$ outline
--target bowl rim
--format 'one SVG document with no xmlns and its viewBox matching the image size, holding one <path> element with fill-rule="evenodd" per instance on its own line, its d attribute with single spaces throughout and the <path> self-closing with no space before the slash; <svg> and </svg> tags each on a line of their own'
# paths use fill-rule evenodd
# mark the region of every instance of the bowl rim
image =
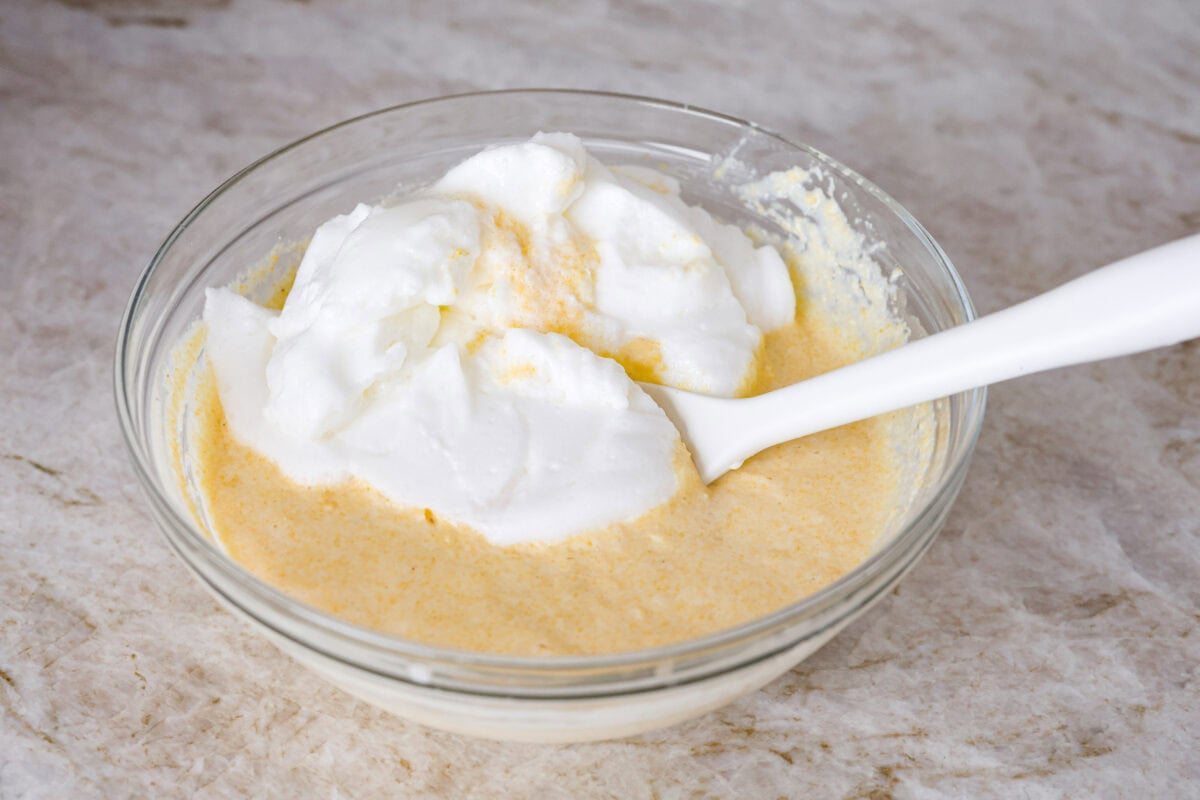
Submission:
<svg viewBox="0 0 1200 800">
<path fill-rule="evenodd" d="M 260 167 L 318 138 L 380 116 L 427 105 L 507 95 L 592 97 L 649 106 L 666 111 L 696 115 L 755 131 L 820 161 L 876 198 L 909 229 L 940 265 L 951 285 L 965 324 L 977 316 L 963 280 L 939 244 L 901 204 L 865 177 L 823 152 L 751 121 L 691 104 L 638 95 L 603 91 L 556 88 L 516 88 L 441 95 L 381 108 L 343 120 L 292 141 L 251 162 L 214 188 L 179 221 L 160 245 L 135 284 L 120 320 L 114 357 L 114 394 L 121 431 L 137 476 L 155 511 L 160 528 L 169 524 L 199 551 L 207 562 L 265 602 L 288 609 L 294 619 L 333 636 L 413 662 L 432 661 L 501 672 L 544 672 L 625 670 L 720 650 L 784 625 L 799 621 L 841 601 L 850 590 L 870 583 L 873 576 L 895 566 L 910 551 L 917 550 L 905 568 L 910 567 L 936 536 L 936 530 L 922 536 L 924 519 L 938 513 L 948 493 L 957 492 L 982 427 L 987 391 L 983 387 L 959 393 L 965 403 L 961 424 L 967 426 L 961 445 L 948 461 L 936 487 L 920 508 L 913 510 L 895 536 L 844 575 L 814 593 L 757 618 L 706 635 L 654 647 L 596 655 L 521 656 L 472 651 L 421 643 L 357 625 L 297 600 L 254 575 L 217 549 L 205 534 L 160 489 L 150 466 L 151 460 L 134 419 L 132 395 L 137 389 L 126 385 L 129 369 L 133 323 L 152 277 L 177 239 L 212 203 Z M 208 589 L 273 633 L 350 667 L 425 688 L 447 688 L 435 680 L 416 680 L 409 674 L 382 669 L 297 638 L 253 612 L 212 581 L 191 560 L 179 543 L 167 534 L 168 542 Z M 756 654 L 715 671 L 726 672 L 769 657 L 772 653 Z M 665 678 L 662 685 L 679 685 L 690 681 Z M 512 696 L 509 692 L 482 691 L 477 694 Z M 454 692 L 472 693 L 454 685 Z M 695 679 L 713 677 L 711 671 Z M 773 652 L 792 646 L 788 642 Z"/>
</svg>

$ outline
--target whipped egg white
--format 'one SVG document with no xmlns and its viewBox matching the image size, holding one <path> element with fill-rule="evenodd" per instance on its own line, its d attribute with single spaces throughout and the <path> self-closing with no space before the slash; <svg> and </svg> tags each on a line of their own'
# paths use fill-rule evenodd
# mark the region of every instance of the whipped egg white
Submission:
<svg viewBox="0 0 1200 800">
<path fill-rule="evenodd" d="M 659 382 L 685 389 L 730 397 L 751 380 L 762 335 L 794 320 L 796 299 L 788 271 L 778 253 L 683 201 L 673 179 L 645 167 L 605 167 L 570 134 L 539 134 L 526 143 L 488 148 L 456 166 L 431 187 L 393 206 L 360 206 L 321 225 L 310 241 L 282 311 L 268 311 L 227 288 L 208 290 L 204 312 L 206 350 L 228 425 L 237 438 L 278 464 L 290 479 L 309 486 L 359 479 L 401 505 L 428 509 L 453 522 L 473 528 L 498 545 L 554 540 L 635 518 L 670 499 L 678 487 L 680 438 L 669 420 L 618 362 L 647 364 Z"/>
</svg>

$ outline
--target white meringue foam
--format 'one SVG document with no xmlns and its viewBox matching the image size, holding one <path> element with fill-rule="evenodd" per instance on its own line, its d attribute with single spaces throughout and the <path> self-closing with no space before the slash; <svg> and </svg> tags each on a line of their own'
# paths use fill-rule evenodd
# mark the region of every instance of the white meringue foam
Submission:
<svg viewBox="0 0 1200 800">
<path fill-rule="evenodd" d="M 323 224 L 312 237 L 282 312 L 267 311 L 228 289 L 208 289 L 204 315 L 207 354 L 233 435 L 278 464 L 288 477 L 304 485 L 324 485 L 356 477 L 402 505 L 428 508 L 450 521 L 473 528 L 498 545 L 553 541 L 639 516 L 674 495 L 679 438 L 666 416 L 613 359 L 602 356 L 637 342 L 656 347 L 663 383 L 730 397 L 751 377 L 762 334 L 793 321 L 795 297 L 788 271 L 774 248 L 756 246 L 740 231 L 683 202 L 673 180 L 646 168 L 606 168 L 569 134 L 540 134 L 527 143 L 490 148 L 462 162 L 424 193 L 392 207 L 362 205 Z"/>
</svg>

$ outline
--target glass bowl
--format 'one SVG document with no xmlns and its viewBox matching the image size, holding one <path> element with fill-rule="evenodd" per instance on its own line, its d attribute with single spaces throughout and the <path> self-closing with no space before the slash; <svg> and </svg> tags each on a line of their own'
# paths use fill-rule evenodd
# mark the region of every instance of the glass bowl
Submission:
<svg viewBox="0 0 1200 800">
<path fill-rule="evenodd" d="M 237 173 L 201 202 L 172 231 L 138 281 L 120 325 L 115 362 L 115 394 L 123 435 L 161 531 L 180 557 L 221 602 L 290 655 L 354 695 L 416 722 L 465 734 L 508 740 L 560 742 L 629 736 L 704 713 L 762 686 L 808 656 L 884 595 L 930 546 L 961 486 L 983 417 L 985 392 L 974 390 L 933 403 L 935 435 L 932 456 L 909 514 L 865 562 L 827 588 L 757 620 L 701 638 L 639 651 L 592 657 L 510 657 L 432 647 L 356 626 L 290 598 L 228 559 L 194 515 L 172 467 L 180 433 L 169 421 L 164 373 L 176 344 L 201 315 L 204 287 L 225 285 L 257 263 L 279 242 L 303 241 L 323 220 L 363 202 L 430 181 L 486 144 L 525 139 L 539 131 L 571 131 L 607 163 L 644 163 L 666 171 L 682 183 L 686 197 L 733 223 L 760 223 L 731 192 L 730 183 L 797 166 L 820 168 L 855 229 L 875 244 L 871 257 L 893 280 L 915 337 L 964 323 L 974 317 L 966 290 L 945 254 L 909 212 L 865 179 L 819 152 L 734 118 L 665 101 L 589 92 L 527 90 L 446 97 L 390 108 L 347 121 L 290 144 Z"/>
</svg>

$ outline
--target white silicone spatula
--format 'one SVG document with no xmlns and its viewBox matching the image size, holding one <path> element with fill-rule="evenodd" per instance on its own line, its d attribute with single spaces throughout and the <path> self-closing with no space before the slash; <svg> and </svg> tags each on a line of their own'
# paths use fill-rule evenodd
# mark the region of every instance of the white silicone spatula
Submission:
<svg viewBox="0 0 1200 800">
<path fill-rule="evenodd" d="M 1200 233 L 1116 262 L 1025 302 L 818 377 L 751 398 L 737 399 L 716 398 L 655 385 L 641 384 L 677 425 L 706 484 L 740 465 L 747 458 L 772 445 L 954 393 L 1045 370 L 1139 352 L 1200 337 Z"/>
</svg>

